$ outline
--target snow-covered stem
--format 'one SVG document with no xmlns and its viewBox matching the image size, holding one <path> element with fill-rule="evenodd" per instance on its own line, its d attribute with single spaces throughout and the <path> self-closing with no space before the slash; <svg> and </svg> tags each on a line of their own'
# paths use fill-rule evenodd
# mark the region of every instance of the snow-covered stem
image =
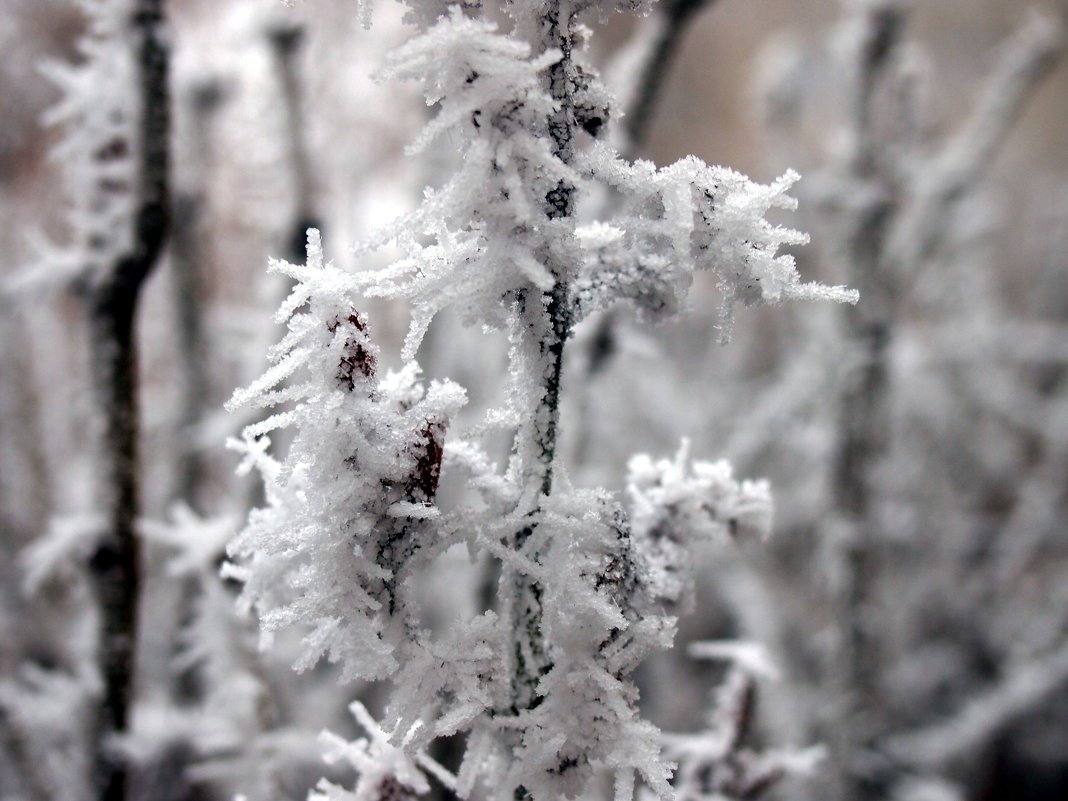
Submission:
<svg viewBox="0 0 1068 801">
<path fill-rule="evenodd" d="M 549 243 L 544 256 L 547 267 L 553 278 L 553 287 L 538 298 L 523 294 L 519 300 L 525 324 L 523 337 L 533 337 L 539 355 L 532 380 L 541 380 L 543 391 L 533 415 L 533 424 L 529 434 L 535 443 L 534 463 L 525 467 L 532 471 L 525 480 L 528 491 L 536 484 L 540 495 L 547 496 L 551 493 L 559 417 L 563 351 L 572 326 L 571 285 L 580 266 L 573 248 Z M 562 56 L 547 70 L 548 92 L 557 105 L 548 122 L 548 131 L 552 141 L 553 155 L 565 165 L 572 165 L 577 127 L 575 116 L 575 94 L 577 74 L 573 58 L 576 13 L 571 0 L 550 0 L 547 12 L 541 19 L 542 31 L 541 45 L 544 50 L 558 49 Z M 574 234 L 575 186 L 563 178 L 546 196 L 546 216 L 550 221 L 557 220 L 561 232 L 560 241 L 565 244 Z"/>
<path fill-rule="evenodd" d="M 114 47 L 133 46 L 134 56 L 138 121 L 132 133 L 136 140 L 99 143 L 101 158 L 135 152 L 129 242 L 106 273 L 94 276 L 88 290 L 89 323 L 94 373 L 94 401 L 104 419 L 100 477 L 102 487 L 101 510 L 106 519 L 106 533 L 91 558 L 90 567 L 101 611 L 100 665 L 105 691 L 94 735 L 96 779 L 103 801 L 124 801 L 129 772 L 114 750 L 114 736 L 126 729 L 132 697 L 140 575 L 140 550 L 134 526 L 140 510 L 139 489 L 137 382 L 137 351 L 133 326 L 142 285 L 158 260 L 167 236 L 170 214 L 168 178 L 170 125 L 168 77 L 169 49 L 164 31 L 164 0 L 137 0 L 126 11 L 126 24 L 116 29 L 129 41 L 114 41 Z"/>
<path fill-rule="evenodd" d="M 549 243 L 541 256 L 554 281 L 549 291 L 521 290 L 518 300 L 521 320 L 518 347 L 527 354 L 530 374 L 519 379 L 537 387 L 528 421 L 517 431 L 515 448 L 521 460 L 524 511 L 532 520 L 515 534 L 512 547 L 520 554 L 537 525 L 542 499 L 552 493 L 558 433 L 564 349 L 572 326 L 571 284 L 578 270 L 573 247 L 567 248 L 558 245 L 574 235 L 575 186 L 562 179 L 544 200 L 547 225 L 559 228 L 564 235 Z M 527 23 L 540 26 L 540 49 L 559 50 L 561 57 L 547 71 L 548 92 L 556 103 L 547 125 L 554 155 L 565 164 L 571 164 L 577 130 L 574 105 L 576 71 L 573 59 L 575 12 L 571 0 L 550 0 L 545 14 Z M 543 590 L 538 579 L 518 572 L 513 573 L 513 596 L 509 601 L 514 635 L 513 674 L 511 685 L 511 711 L 515 715 L 536 703 L 538 680 L 551 668 L 543 641 L 541 609 Z"/>
<path fill-rule="evenodd" d="M 832 753 L 838 801 L 861 801 L 873 791 L 859 774 L 855 756 L 869 746 L 872 736 L 864 715 L 876 702 L 877 657 L 869 619 L 877 567 L 871 511 L 875 491 L 873 471 L 887 446 L 889 369 L 887 359 L 892 335 L 893 277 L 879 269 L 889 224 L 900 193 L 897 175 L 882 156 L 875 118 L 880 96 L 892 74 L 903 36 L 905 12 L 899 0 L 860 4 L 855 24 L 856 69 L 850 131 L 852 150 L 846 161 L 844 182 L 856 188 L 857 204 L 844 212 L 840 246 L 849 281 L 860 290 L 864 303 L 843 310 L 848 341 L 854 349 L 852 372 L 847 376 L 840 401 L 832 477 L 834 507 L 842 520 L 836 611 L 838 632 L 837 699 L 841 712 Z"/>
</svg>

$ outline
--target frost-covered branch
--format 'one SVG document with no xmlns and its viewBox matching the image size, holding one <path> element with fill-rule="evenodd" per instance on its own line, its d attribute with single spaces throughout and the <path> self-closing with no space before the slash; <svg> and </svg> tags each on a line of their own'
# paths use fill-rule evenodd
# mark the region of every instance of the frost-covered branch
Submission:
<svg viewBox="0 0 1068 801">
<path fill-rule="evenodd" d="M 699 462 L 691 464 L 689 443 L 684 441 L 674 460 L 654 461 L 644 455 L 634 457 L 629 464 L 628 489 L 631 500 L 631 525 L 634 538 L 648 567 L 649 592 L 669 610 L 687 611 L 692 604 L 693 572 L 692 547 L 698 539 L 710 540 L 720 535 L 733 539 L 764 538 L 771 532 L 772 505 L 769 485 L 764 481 L 745 481 L 738 483 L 733 479 L 731 466 L 725 461 L 714 463 Z"/>
<path fill-rule="evenodd" d="M 409 151 L 446 139 L 456 152 L 455 171 L 425 193 L 422 204 L 357 248 L 358 259 L 389 251 L 392 261 L 382 269 L 347 274 L 325 261 L 317 234 L 310 238 L 306 265 L 273 264 L 298 283 L 277 317 L 289 326 L 265 375 L 234 395 L 230 408 L 253 405 L 274 414 L 247 427 L 238 448 L 265 479 L 267 502 L 230 546 L 229 574 L 243 581 L 242 602 L 255 611 L 266 635 L 299 626 L 304 636 L 303 669 L 323 658 L 340 663 L 343 679 L 387 679 L 393 684 L 382 722 L 363 721 L 375 741 L 345 752 L 363 773 L 354 797 L 418 794 L 429 773 L 464 799 L 478 793 L 498 801 L 598 794 L 607 781 L 619 801 L 631 801 L 638 780 L 663 799 L 673 794 L 656 729 L 639 715 L 633 672 L 650 653 L 670 646 L 676 621 L 693 589 L 690 550 L 707 540 L 768 530 L 771 501 L 765 484 L 735 481 L 727 464 L 691 463 L 685 448 L 673 462 L 633 461 L 629 501 L 571 486 L 558 451 L 564 354 L 574 323 L 594 310 L 629 301 L 650 318 L 668 318 L 682 307 L 695 270 L 711 271 L 723 297 L 721 336 L 726 340 L 735 304 L 773 304 L 792 299 L 857 300 L 849 290 L 802 283 L 784 246 L 806 238 L 764 219 L 771 208 L 791 208 L 791 174 L 767 187 L 690 157 L 663 169 L 626 160 L 603 142 L 608 95 L 582 59 L 578 14 L 589 6 L 562 0 L 509 2 L 514 31 L 503 35 L 478 6 L 412 2 L 411 18 L 425 30 L 390 56 L 383 77 L 417 81 L 436 113 Z M 474 440 L 444 436 L 465 395 L 452 383 L 420 384 L 414 358 L 434 317 L 449 306 L 468 324 L 508 332 L 512 348 L 504 401 L 488 413 L 476 434 L 504 429 L 513 437 L 508 466 L 500 473 Z M 426 624 L 419 584 L 448 549 L 463 544 L 473 559 L 493 560 L 501 578 L 482 611 L 437 629 Z M 360 296 L 407 299 L 412 315 L 399 372 L 382 376 L 367 317 L 356 311 Z M 426 750 L 437 738 L 466 735 L 464 755 L 454 776 L 425 761 Z M 436 492 L 441 465 L 460 473 L 477 500 L 439 508 Z M 620 196 L 619 205 L 600 222 L 579 226 L 578 202 L 605 189 Z M 293 443 L 279 456 L 269 439 L 276 429 L 289 429 Z M 338 787 L 322 785 L 323 798 L 353 798 Z"/>
</svg>

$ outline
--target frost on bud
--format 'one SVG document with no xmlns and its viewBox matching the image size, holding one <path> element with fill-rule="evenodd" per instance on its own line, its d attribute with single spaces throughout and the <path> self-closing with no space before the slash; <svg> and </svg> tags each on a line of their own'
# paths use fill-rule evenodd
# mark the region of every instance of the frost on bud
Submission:
<svg viewBox="0 0 1068 801">
<path fill-rule="evenodd" d="M 245 428 L 244 441 L 234 444 L 263 475 L 269 506 L 253 511 L 245 528 L 227 548 L 245 580 L 242 602 L 257 612 L 265 633 L 294 626 L 306 627 L 305 652 L 296 667 L 307 669 L 323 657 L 341 663 L 343 679 L 388 677 L 397 669 L 396 647 L 406 644 L 404 630 L 413 614 L 405 581 L 414 567 L 433 559 L 442 545 L 434 506 L 447 422 L 465 401 L 463 390 L 450 383 L 421 384 L 415 363 L 383 376 L 378 372 L 378 350 L 370 338 L 367 320 L 355 310 L 354 278 L 324 262 L 318 233 L 309 235 L 308 264 L 300 266 L 279 262 L 272 266 L 298 281 L 279 315 L 289 331 L 271 352 L 272 367 L 247 389 L 236 391 L 230 407 L 293 405 Z M 267 434 L 282 427 L 294 433 L 284 460 L 271 455 Z"/>
<path fill-rule="evenodd" d="M 344 340 L 336 378 L 340 386 L 351 392 L 355 390 L 355 377 L 357 373 L 366 378 L 372 378 L 375 372 L 377 363 L 375 355 L 364 343 L 368 340 L 366 320 L 354 311 L 343 319 L 336 317 L 327 326 L 329 332 L 335 334 L 343 324 L 355 331 Z"/>
</svg>

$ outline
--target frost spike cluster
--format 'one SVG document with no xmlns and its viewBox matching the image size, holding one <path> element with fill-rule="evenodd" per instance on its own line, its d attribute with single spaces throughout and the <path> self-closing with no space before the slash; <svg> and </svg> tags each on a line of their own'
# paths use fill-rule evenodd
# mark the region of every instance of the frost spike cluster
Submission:
<svg viewBox="0 0 1068 801">
<path fill-rule="evenodd" d="M 277 316 L 288 325 L 288 333 L 270 354 L 273 366 L 248 389 L 235 393 L 230 408 L 253 405 L 270 410 L 285 402 L 295 405 L 245 429 L 244 442 L 234 444 L 264 476 L 269 507 L 253 511 L 246 530 L 230 544 L 229 553 L 243 565 L 235 570 L 245 581 L 244 600 L 258 611 L 265 632 L 300 623 L 311 623 L 300 668 L 311 666 L 323 656 L 341 664 L 344 678 L 381 679 L 397 670 L 396 648 L 406 639 L 407 575 L 437 551 L 425 528 L 438 511 L 433 507 L 446 422 L 465 400 L 456 385 L 435 382 L 425 389 L 417 383 L 418 368 L 412 363 L 400 372 L 378 377 L 377 350 L 351 300 L 351 277 L 324 263 L 318 232 L 310 233 L 308 266 L 274 262 L 272 267 L 299 282 Z M 296 433 L 282 462 L 268 454 L 269 433 L 285 426 Z"/>
</svg>

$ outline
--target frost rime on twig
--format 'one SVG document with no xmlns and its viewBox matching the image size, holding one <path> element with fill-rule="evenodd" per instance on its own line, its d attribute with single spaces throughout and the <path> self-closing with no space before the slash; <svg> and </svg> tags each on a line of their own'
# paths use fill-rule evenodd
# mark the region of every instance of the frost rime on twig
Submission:
<svg viewBox="0 0 1068 801">
<path fill-rule="evenodd" d="M 415 152 L 446 136 L 458 152 L 458 168 L 420 206 L 358 249 L 357 256 L 392 245 L 403 255 L 384 269 L 351 275 L 324 264 L 318 238 L 311 238 L 307 266 L 274 263 L 298 283 L 279 315 L 289 326 L 266 375 L 235 395 L 231 405 L 293 406 L 246 430 L 240 449 L 265 478 L 268 501 L 231 545 L 232 571 L 246 582 L 243 597 L 268 633 L 297 624 L 306 627 L 304 668 L 324 656 L 341 663 L 345 678 L 390 679 L 394 686 L 382 726 L 363 721 L 374 740 L 344 749 L 363 773 L 354 795 L 324 784 L 323 798 L 370 798 L 377 793 L 406 797 L 426 786 L 416 767 L 452 782 L 420 756 L 436 737 L 466 733 L 466 749 L 454 783 L 461 798 L 483 790 L 493 801 L 539 801 L 590 794 L 610 778 L 618 801 L 630 801 L 638 779 L 664 799 L 673 795 L 656 728 L 639 716 L 632 673 L 650 652 L 668 647 L 692 585 L 688 549 L 707 538 L 767 532 L 771 503 L 765 484 L 735 481 L 727 464 L 691 463 L 685 448 L 673 462 L 634 461 L 628 508 L 605 492 L 575 489 L 559 467 L 556 451 L 564 351 L 573 325 L 594 310 L 622 301 L 657 319 L 681 309 L 694 270 L 710 270 L 725 297 L 721 331 L 726 339 L 733 307 L 811 298 L 853 302 L 855 293 L 803 284 L 783 247 L 806 238 L 766 222 L 767 210 L 794 204 L 786 193 L 795 175 L 766 186 L 691 158 L 666 168 L 626 161 L 603 143 L 608 95 L 580 60 L 577 14 L 587 6 L 553 0 L 509 3 L 516 32 L 504 36 L 476 8 L 413 2 L 413 17 L 427 28 L 390 58 L 385 75 L 418 81 L 437 112 L 413 146 Z M 464 398 L 453 384 L 419 385 L 413 358 L 435 314 L 453 305 L 466 323 L 508 332 L 512 343 L 508 401 L 486 423 L 516 427 L 508 468 L 500 474 L 473 441 L 444 440 L 445 426 Z M 459 542 L 501 565 L 494 609 L 433 635 L 422 629 L 414 588 L 435 557 Z M 358 294 L 409 300 L 413 314 L 401 372 L 382 379 L 364 318 L 354 311 Z M 446 511 L 434 505 L 439 465 L 462 469 L 482 503 Z M 621 197 L 618 215 L 581 227 L 574 212 L 579 197 L 606 187 Z M 267 435 L 281 426 L 295 431 L 284 459 L 274 456 Z"/>
</svg>

